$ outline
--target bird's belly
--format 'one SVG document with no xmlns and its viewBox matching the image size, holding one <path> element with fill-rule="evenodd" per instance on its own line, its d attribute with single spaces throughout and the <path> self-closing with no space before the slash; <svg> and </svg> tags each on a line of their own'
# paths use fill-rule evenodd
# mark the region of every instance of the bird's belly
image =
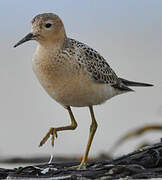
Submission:
<svg viewBox="0 0 162 180">
<path fill-rule="evenodd" d="M 87 85 L 86 83 L 82 82 L 82 83 L 81 87 L 80 84 L 76 83 L 75 85 L 75 82 L 72 86 L 68 86 L 61 92 L 61 96 L 59 96 L 59 102 L 64 105 L 66 106 L 81 107 L 101 104 L 115 95 L 114 90 L 110 87 L 104 85 L 98 84 L 93 84 L 92 82 Z"/>
<path fill-rule="evenodd" d="M 49 95 L 58 102 L 64 106 L 68 106 L 81 107 L 87 106 L 100 104 L 109 99 L 115 95 L 116 95 L 114 88 L 106 84 L 100 83 L 98 83 L 94 81 L 87 76 L 82 74 L 77 75 L 79 76 L 73 76 L 69 78 L 68 76 L 60 77 L 46 78 L 48 77 L 37 75 L 37 76 L 41 84 Z"/>
</svg>

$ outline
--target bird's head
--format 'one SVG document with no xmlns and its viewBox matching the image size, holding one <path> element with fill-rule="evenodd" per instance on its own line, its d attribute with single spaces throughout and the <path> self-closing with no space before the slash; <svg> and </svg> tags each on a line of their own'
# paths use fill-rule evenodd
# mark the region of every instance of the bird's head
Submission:
<svg viewBox="0 0 162 180">
<path fill-rule="evenodd" d="M 43 13 L 45 14 L 40 14 L 34 17 L 31 22 L 31 32 L 28 34 L 16 44 L 15 45 L 14 47 L 16 47 L 27 41 L 31 40 L 35 40 L 41 44 L 49 44 L 58 42 L 63 41 L 66 36 L 66 35 L 65 31 L 64 26 L 61 20 L 56 14 L 50 13 Z"/>
</svg>

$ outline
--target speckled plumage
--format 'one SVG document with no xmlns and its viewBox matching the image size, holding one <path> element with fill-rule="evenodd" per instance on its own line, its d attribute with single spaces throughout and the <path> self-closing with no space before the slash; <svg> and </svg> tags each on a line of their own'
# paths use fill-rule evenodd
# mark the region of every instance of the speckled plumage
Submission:
<svg viewBox="0 0 162 180">
<path fill-rule="evenodd" d="M 111 69 L 109 65 L 106 61 L 98 52 L 86 45 L 80 42 L 73 39 L 69 39 L 68 37 L 68 44 L 70 44 L 68 48 L 65 50 L 70 51 L 70 49 L 75 49 L 74 54 L 75 52 L 77 56 L 76 59 L 80 65 L 84 66 L 90 74 L 92 78 L 98 82 L 105 83 L 112 85 L 119 83 L 118 77 L 117 76 L 113 70 Z"/>
</svg>

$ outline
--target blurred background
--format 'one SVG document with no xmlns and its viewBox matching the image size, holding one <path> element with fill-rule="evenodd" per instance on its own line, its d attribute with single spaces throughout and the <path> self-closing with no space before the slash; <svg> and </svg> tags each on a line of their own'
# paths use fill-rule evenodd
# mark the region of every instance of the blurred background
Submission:
<svg viewBox="0 0 162 180">
<path fill-rule="evenodd" d="M 1 40 L 0 47 L 0 104 L 0 158 L 17 156 L 18 157 L 43 156 L 52 154 L 69 156 L 80 155 L 84 153 L 88 138 L 89 128 L 91 122 L 88 108 L 72 108 L 78 124 L 78 128 L 74 131 L 59 132 L 54 149 L 51 148 L 49 140 L 42 148 L 37 147 L 41 139 L 50 127 L 55 127 L 70 124 L 68 112 L 47 95 L 39 83 L 32 71 L 31 60 L 36 47 L 37 43 L 33 41 L 26 43 L 16 49 L 12 48 L 14 44 L 30 31 L 30 21 L 36 14 L 47 12 L 53 12 L 60 16 L 64 23 L 66 30 L 68 36 L 78 40 L 87 44 L 98 51 L 104 57 L 119 76 L 131 80 L 152 83 L 156 86 L 149 88 L 134 88 L 136 93 L 130 93 L 115 97 L 103 104 L 94 108 L 97 120 L 99 125 L 92 146 L 90 153 L 90 157 L 97 156 L 102 152 L 107 153 L 118 139 L 125 133 L 141 126 L 152 124 L 162 124 L 162 18 L 162 0 L 149 0 L 135 1 L 125 0 L 119 1 L 109 0 L 84 0 L 80 1 L 70 0 L 45 0 L 28 1 L 16 0 L 12 1 L 8 0 L 0 0 L 0 23 L 1 21 L 0 36 Z M 114 152 L 115 155 L 120 155 L 134 150 L 138 144 L 144 141 L 153 142 L 159 141 L 162 136 L 162 132 L 149 132 L 139 138 L 135 138 L 127 142 Z"/>
</svg>

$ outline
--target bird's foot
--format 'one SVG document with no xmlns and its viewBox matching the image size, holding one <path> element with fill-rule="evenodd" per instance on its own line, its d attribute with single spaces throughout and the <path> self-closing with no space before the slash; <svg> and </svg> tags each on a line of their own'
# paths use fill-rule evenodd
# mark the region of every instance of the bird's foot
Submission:
<svg viewBox="0 0 162 180">
<path fill-rule="evenodd" d="M 80 169 L 86 169 L 86 164 L 87 166 L 86 162 L 81 162 L 80 165 L 74 166 L 71 167 L 77 169 L 79 170 Z"/>
<path fill-rule="evenodd" d="M 51 145 L 54 146 L 54 142 L 56 137 L 57 139 L 57 132 L 56 128 L 50 128 L 46 135 L 44 136 L 39 145 L 39 146 L 43 146 L 43 143 L 44 145 L 49 138 L 51 134 L 52 137 L 51 138 Z"/>
</svg>

